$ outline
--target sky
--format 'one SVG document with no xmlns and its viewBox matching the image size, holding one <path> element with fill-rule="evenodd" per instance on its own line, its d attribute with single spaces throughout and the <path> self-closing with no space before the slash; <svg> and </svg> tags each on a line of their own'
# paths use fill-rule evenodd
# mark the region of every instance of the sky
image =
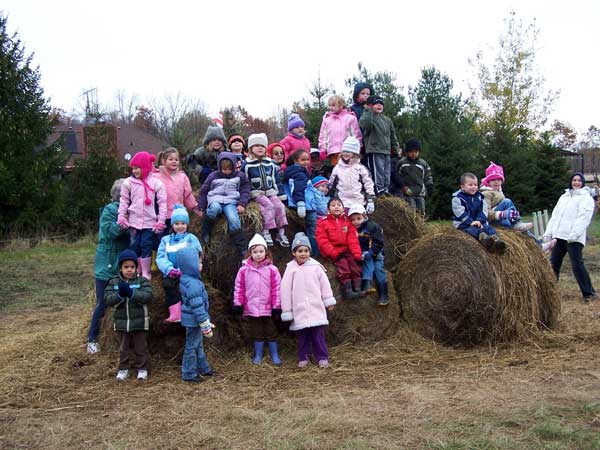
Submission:
<svg viewBox="0 0 600 450">
<path fill-rule="evenodd" d="M 598 86 L 600 30 L 600 0 L 545 1 L 531 0 L 509 1 L 502 0 L 404 1 L 305 0 L 301 2 L 228 0 L 217 2 L 174 0 L 170 1 L 105 0 L 101 2 L 69 1 L 3 0 L 0 12 L 8 17 L 9 32 L 17 32 L 28 53 L 34 52 L 34 64 L 40 67 L 42 85 L 52 104 L 69 112 L 80 107 L 84 90 L 96 88 L 101 105 L 115 104 L 115 93 L 120 90 L 137 95 L 141 104 L 177 93 L 194 100 L 200 100 L 210 114 L 224 107 L 241 104 L 253 115 L 264 118 L 308 95 L 309 88 L 318 75 L 340 93 L 350 95 L 343 79 L 356 72 L 359 60 L 371 71 L 387 70 L 396 74 L 399 85 L 406 87 L 417 84 L 422 67 L 433 65 L 454 79 L 456 92 L 467 93 L 475 74 L 468 61 L 479 51 L 492 55 L 511 9 L 527 24 L 534 20 L 540 31 L 536 56 L 538 70 L 546 78 L 545 89 L 561 91 L 550 118 L 568 122 L 581 132 L 592 124 L 599 125 L 600 90 Z"/>
</svg>

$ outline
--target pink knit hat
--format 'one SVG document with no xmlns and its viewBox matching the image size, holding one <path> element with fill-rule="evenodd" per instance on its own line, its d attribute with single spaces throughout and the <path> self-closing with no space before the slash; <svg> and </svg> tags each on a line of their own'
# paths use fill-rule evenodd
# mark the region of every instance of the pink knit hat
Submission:
<svg viewBox="0 0 600 450">
<path fill-rule="evenodd" d="M 482 179 L 482 185 L 489 186 L 489 181 L 500 179 L 503 183 L 505 179 L 503 167 L 494 163 L 495 162 L 490 162 L 490 164 L 486 170 L 486 177 Z"/>
<path fill-rule="evenodd" d="M 144 151 L 135 154 L 129 163 L 130 167 L 139 167 L 141 170 L 141 180 L 144 186 L 145 200 L 145 205 L 150 205 L 152 202 L 148 195 L 148 190 L 153 191 L 153 189 L 147 184 L 146 180 L 148 176 L 153 170 L 153 164 L 156 160 L 155 155 Z"/>
</svg>

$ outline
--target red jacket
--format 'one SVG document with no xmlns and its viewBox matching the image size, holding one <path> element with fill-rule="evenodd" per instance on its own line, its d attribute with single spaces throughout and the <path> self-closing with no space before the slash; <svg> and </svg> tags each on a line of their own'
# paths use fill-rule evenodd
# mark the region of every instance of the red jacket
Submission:
<svg viewBox="0 0 600 450">
<path fill-rule="evenodd" d="M 316 232 L 316 239 L 320 253 L 325 257 L 334 261 L 344 252 L 350 252 L 356 260 L 361 260 L 361 250 L 358 238 L 357 230 L 352 225 L 350 221 L 343 215 L 337 219 L 330 214 L 318 221 Z"/>
</svg>

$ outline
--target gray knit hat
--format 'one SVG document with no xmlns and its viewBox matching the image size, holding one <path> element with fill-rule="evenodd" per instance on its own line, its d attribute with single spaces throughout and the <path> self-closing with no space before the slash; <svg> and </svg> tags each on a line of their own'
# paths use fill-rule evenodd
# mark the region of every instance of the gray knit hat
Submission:
<svg viewBox="0 0 600 450">
<path fill-rule="evenodd" d="M 295 234 L 292 244 L 292 252 L 294 252 L 297 247 L 302 246 L 307 246 L 311 252 L 313 250 L 312 249 L 309 238 L 306 234 L 302 232 L 299 232 Z"/>
</svg>

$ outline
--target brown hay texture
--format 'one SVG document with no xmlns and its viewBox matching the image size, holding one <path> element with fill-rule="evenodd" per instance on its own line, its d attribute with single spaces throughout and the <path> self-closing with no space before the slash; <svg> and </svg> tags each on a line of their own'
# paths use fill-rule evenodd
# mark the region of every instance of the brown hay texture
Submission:
<svg viewBox="0 0 600 450">
<path fill-rule="evenodd" d="M 508 244 L 505 255 L 497 255 L 487 252 L 480 243 L 463 232 L 446 227 L 439 227 L 437 231 L 425 236 L 416 243 L 405 256 L 394 274 L 394 283 L 407 319 L 419 333 L 447 344 L 474 345 L 487 341 L 494 343 L 513 341 L 532 337 L 544 329 L 553 328 L 557 325 L 561 307 L 554 275 L 544 254 L 530 237 L 511 231 L 500 231 L 500 236 Z"/>
</svg>

